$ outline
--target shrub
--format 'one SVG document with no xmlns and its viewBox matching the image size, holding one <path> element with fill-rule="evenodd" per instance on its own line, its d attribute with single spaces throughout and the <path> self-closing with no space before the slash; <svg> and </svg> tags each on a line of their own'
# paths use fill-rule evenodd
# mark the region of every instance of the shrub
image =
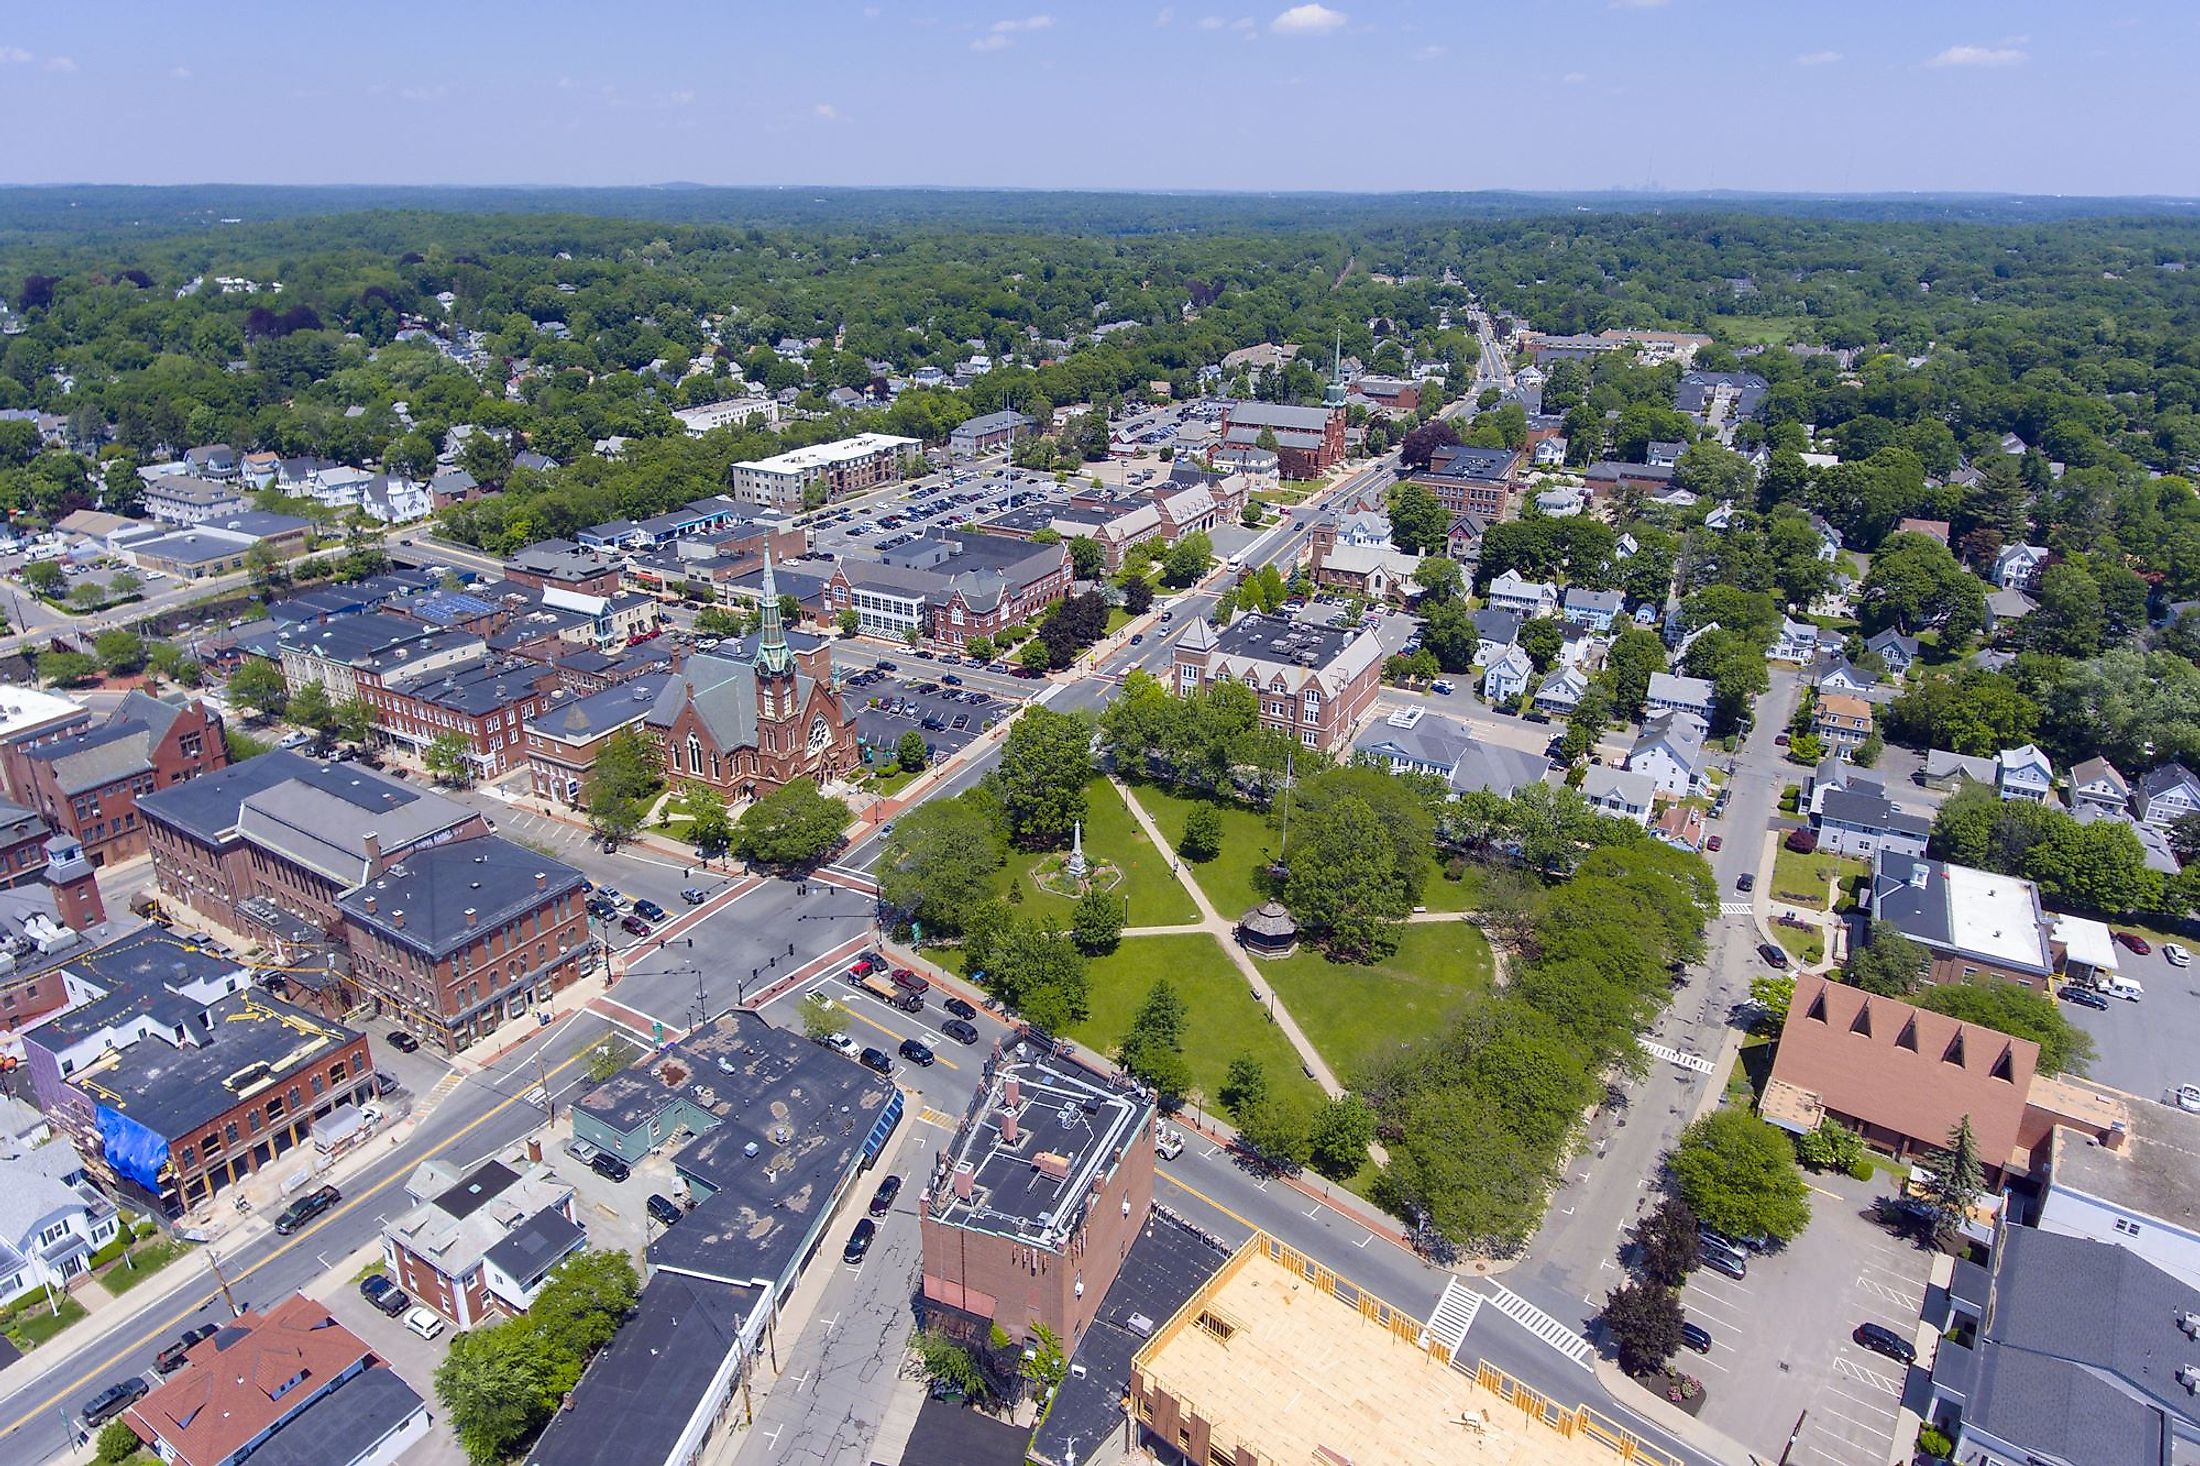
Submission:
<svg viewBox="0 0 2200 1466">
<path fill-rule="evenodd" d="M 1862 1182 L 1871 1180 L 1875 1170 L 1869 1159 L 1860 1157 L 1850 1162 L 1847 1172 L 1851 1179 Z"/>
<path fill-rule="evenodd" d="M 1922 1425 L 1919 1430 L 1917 1440 L 1917 1450 L 1935 1459 L 1947 1459 L 1952 1452 L 1953 1444 L 1951 1438 L 1931 1425 Z"/>
<path fill-rule="evenodd" d="M 111 1242 L 92 1252 L 89 1259 L 89 1266 L 95 1270 L 119 1259 L 131 1243 L 131 1234 L 126 1230 L 122 1230 Z"/>
<path fill-rule="evenodd" d="M 1816 832 L 1807 828 L 1797 828 L 1787 836 L 1784 843 L 1789 850 L 1802 854 L 1810 854 L 1815 852 L 1818 841 Z"/>
</svg>

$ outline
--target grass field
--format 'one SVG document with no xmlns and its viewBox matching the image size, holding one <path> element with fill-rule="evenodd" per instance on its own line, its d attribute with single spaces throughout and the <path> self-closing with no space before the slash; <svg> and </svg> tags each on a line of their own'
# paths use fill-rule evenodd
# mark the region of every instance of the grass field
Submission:
<svg viewBox="0 0 2200 1466">
<path fill-rule="evenodd" d="M 1258 964 L 1303 1030 L 1346 1084 L 1364 1063 L 1395 1044 L 1400 1046 L 1442 1031 L 1451 1018 L 1490 989 L 1494 970 L 1490 949 L 1479 931 L 1464 922 L 1414 923 L 1403 929 L 1399 946 L 1388 959 L 1366 966 L 1331 963 L 1321 953 L 1306 949 L 1285 960 L 1261 960 Z"/>
<path fill-rule="evenodd" d="M 1838 876 L 1844 883 L 1869 871 L 1869 865 L 1861 860 L 1825 852 L 1803 855 L 1789 849 L 1783 844 L 1777 849 L 1772 893 L 1776 899 L 1817 910 L 1827 910 L 1827 883 Z"/>
<path fill-rule="evenodd" d="M 144 1282 L 188 1250 L 185 1243 L 171 1241 L 157 1241 L 139 1245 L 125 1254 L 126 1260 L 119 1260 L 100 1274 L 99 1281 L 112 1294 L 122 1294 Z"/>
<path fill-rule="evenodd" d="M 1130 790 L 1172 846 L 1180 844 L 1190 812 L 1201 803 L 1212 803 L 1224 822 L 1222 853 L 1211 862 L 1183 864 L 1218 913 L 1232 921 L 1267 898 L 1261 884 L 1263 869 L 1275 851 L 1277 833 L 1261 812 L 1221 801 L 1205 801 L 1148 784 L 1132 785 Z"/>
<path fill-rule="evenodd" d="M 1253 997 L 1245 979 L 1214 938 L 1203 933 L 1126 939 L 1115 953 L 1090 963 L 1091 1015 L 1070 1030 L 1070 1037 L 1112 1056 L 1135 1011 L 1159 978 L 1167 977 L 1184 999 L 1188 1012 L 1184 1048 L 1196 1093 L 1190 1097 L 1211 1110 L 1232 1059 L 1248 1051 L 1263 1064 L 1272 1091 L 1310 1108 L 1321 1099 L 1319 1088 L 1305 1075 L 1295 1050 Z"/>
<path fill-rule="evenodd" d="M 1115 889 L 1128 900 L 1128 925 L 1147 926 L 1190 923 L 1199 920 L 1197 905 L 1169 871 L 1169 853 L 1157 850 L 1136 823 L 1111 783 L 1097 775 L 1087 786 L 1088 817 L 1084 828 L 1084 848 L 1089 860 L 1110 860 L 1122 869 L 1126 880 Z M 1019 909 L 1034 916 L 1049 916 L 1067 927 L 1075 902 L 1041 890 L 1029 877 L 1041 857 L 1014 850 L 996 880 L 1004 897 L 1012 884 L 1021 880 L 1023 900 Z"/>
<path fill-rule="evenodd" d="M 1805 323 L 1804 318 L 1788 317 L 1761 318 L 1757 317 L 1726 316 L 1717 318 L 1714 334 L 1723 341 L 1736 345 L 1781 345 L 1794 337 Z"/>
</svg>

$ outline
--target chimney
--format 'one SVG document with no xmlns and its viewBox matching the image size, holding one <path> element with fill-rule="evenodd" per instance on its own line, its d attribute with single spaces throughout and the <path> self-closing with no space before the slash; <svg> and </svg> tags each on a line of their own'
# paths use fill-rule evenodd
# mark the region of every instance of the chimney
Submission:
<svg viewBox="0 0 2200 1466">
<path fill-rule="evenodd" d="M 382 854 L 378 831 L 369 831 L 363 837 L 363 847 L 369 875 L 379 874 L 381 869 Z"/>
<path fill-rule="evenodd" d="M 363 906 L 366 913 L 370 915 L 375 914 L 377 910 L 377 900 L 374 895 L 370 894 L 363 899 Z"/>
<path fill-rule="evenodd" d="M 527 1156 L 530 1162 L 540 1163 L 543 1158 L 542 1147 L 540 1138 L 531 1136 L 527 1141 L 526 1150 Z"/>
<path fill-rule="evenodd" d="M 1910 876 L 1908 884 L 1914 888 L 1921 889 L 1925 888 L 1929 881 L 1929 866 L 1921 861 L 1911 864 Z"/>
<path fill-rule="evenodd" d="M 466 925 L 469 929 L 476 924 L 477 916 L 477 909 L 473 907 L 467 907 L 464 913 Z"/>
<path fill-rule="evenodd" d="M 2100 1141 L 2103 1147 L 2111 1151 L 2120 1152 L 2126 1148 L 2129 1135 L 2124 1121 L 2115 1121 Z"/>
<path fill-rule="evenodd" d="M 395 909 L 391 914 L 391 923 L 397 930 L 403 930 L 405 926 L 404 913 L 402 909 Z"/>
<path fill-rule="evenodd" d="M 952 1183 L 954 1196 L 959 1200 L 968 1201 L 974 1197 L 974 1167 L 968 1162 L 961 1162 L 955 1167 Z"/>
<path fill-rule="evenodd" d="M 1000 1130 L 1004 1143 L 1014 1145 L 1020 1137 L 1020 1129 L 1015 1112 L 1011 1109 L 1003 1110 L 1000 1121 Z"/>
<path fill-rule="evenodd" d="M 1020 1081 L 1018 1077 L 1011 1075 L 1004 1080 L 1004 1103 L 1012 1110 L 1018 1108 L 1020 1104 Z"/>
<path fill-rule="evenodd" d="M 536 890 L 541 891 L 546 890 L 547 884 L 547 878 L 546 873 L 541 872 L 537 872 L 534 877 Z"/>
</svg>

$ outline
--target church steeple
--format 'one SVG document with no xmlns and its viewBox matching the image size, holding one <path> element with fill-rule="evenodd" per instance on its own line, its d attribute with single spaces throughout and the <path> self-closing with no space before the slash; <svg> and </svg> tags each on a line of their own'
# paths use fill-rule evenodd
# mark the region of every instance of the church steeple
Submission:
<svg viewBox="0 0 2200 1466">
<path fill-rule="evenodd" d="M 758 672 L 777 676 L 787 674 L 792 666 L 791 652 L 787 644 L 781 620 L 779 600 L 770 549 L 765 549 L 759 645 L 754 659 Z"/>
<path fill-rule="evenodd" d="M 1345 405 L 1347 400 L 1346 385 L 1343 378 L 1341 363 L 1341 326 L 1337 330 L 1334 352 L 1333 375 L 1324 392 L 1324 406 L 1336 407 Z"/>
</svg>

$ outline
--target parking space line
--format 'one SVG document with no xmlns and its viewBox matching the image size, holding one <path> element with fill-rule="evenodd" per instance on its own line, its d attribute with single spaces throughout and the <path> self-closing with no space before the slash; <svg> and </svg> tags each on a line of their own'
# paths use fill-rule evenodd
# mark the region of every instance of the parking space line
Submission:
<svg viewBox="0 0 2200 1466">
<path fill-rule="evenodd" d="M 1891 1437 L 1893 1424 L 1898 1417 L 1898 1411 L 1893 1408 L 1885 1408 L 1886 1419 L 1883 1424 L 1846 1415 L 1821 1399 L 1816 1408 L 1857 1425 L 1876 1430 Z M 1875 1408 L 1875 1403 L 1836 1389 L 1835 1394 L 1842 1400 L 1866 1410 Z"/>
<path fill-rule="evenodd" d="M 1899 1399 L 1903 1393 L 1900 1383 L 1837 1354 L 1834 1361 L 1834 1370 Z"/>
</svg>

